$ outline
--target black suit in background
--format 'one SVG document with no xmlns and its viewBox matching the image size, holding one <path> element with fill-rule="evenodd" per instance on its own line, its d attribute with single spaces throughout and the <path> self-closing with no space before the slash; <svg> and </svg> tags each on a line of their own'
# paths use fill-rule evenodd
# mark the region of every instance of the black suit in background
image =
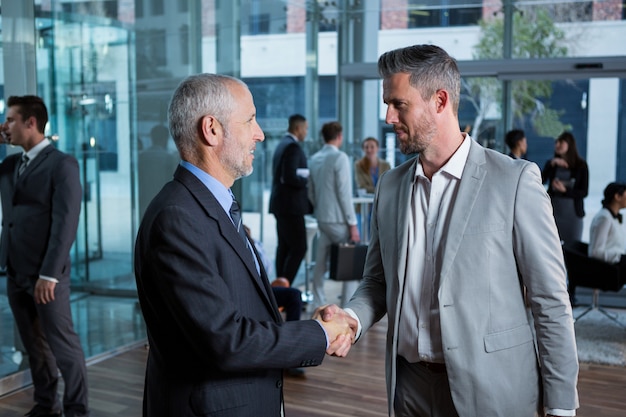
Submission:
<svg viewBox="0 0 626 417">
<path fill-rule="evenodd" d="M 307 188 L 308 179 L 297 174 L 297 169 L 307 169 L 307 159 L 304 152 L 293 135 L 287 134 L 278 145 L 273 156 L 273 169 L 272 192 L 270 198 L 269 212 L 273 214 L 276 219 L 278 242 L 276 254 L 276 277 L 285 277 L 292 285 L 307 249 L 305 220 L 304 215 L 311 213 L 311 205 L 308 199 Z"/>
<path fill-rule="evenodd" d="M 77 335 L 74 331 L 70 308 L 70 249 L 75 239 L 79 217 L 82 194 L 77 160 L 48 144 L 30 163 L 17 179 L 17 170 L 22 153 L 9 155 L 0 165 L 0 187 L 3 213 L 0 252 L 0 264 L 7 267 L 7 291 L 10 304 L 21 338 L 28 355 L 34 386 L 34 397 L 37 405 L 55 412 L 61 412 L 57 396 L 58 375 L 57 366 L 63 376 L 65 387 L 63 402 L 66 416 L 87 416 L 87 385 L 84 355 Z M 40 275 L 59 279 L 54 291 L 55 300 L 44 304 L 36 304 L 33 297 L 34 286 Z"/>
</svg>

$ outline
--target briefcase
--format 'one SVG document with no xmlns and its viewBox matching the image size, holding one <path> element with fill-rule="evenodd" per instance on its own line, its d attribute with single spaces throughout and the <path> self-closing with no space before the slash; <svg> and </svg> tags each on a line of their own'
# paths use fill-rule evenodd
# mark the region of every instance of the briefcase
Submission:
<svg viewBox="0 0 626 417">
<path fill-rule="evenodd" d="M 362 278 L 368 246 L 363 244 L 347 243 L 331 244 L 329 278 L 338 281 L 346 281 L 359 280 Z"/>
</svg>

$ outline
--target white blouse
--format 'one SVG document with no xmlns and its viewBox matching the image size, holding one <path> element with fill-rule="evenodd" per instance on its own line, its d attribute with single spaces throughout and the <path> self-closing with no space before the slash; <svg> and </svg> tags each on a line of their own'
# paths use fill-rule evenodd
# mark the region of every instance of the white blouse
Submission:
<svg viewBox="0 0 626 417">
<path fill-rule="evenodd" d="M 591 257 L 603 260 L 610 263 L 619 263 L 622 255 L 626 254 L 626 229 L 612 214 L 607 208 L 602 208 L 595 216 L 592 221 L 590 229 L 590 240 L 588 254 Z"/>
</svg>

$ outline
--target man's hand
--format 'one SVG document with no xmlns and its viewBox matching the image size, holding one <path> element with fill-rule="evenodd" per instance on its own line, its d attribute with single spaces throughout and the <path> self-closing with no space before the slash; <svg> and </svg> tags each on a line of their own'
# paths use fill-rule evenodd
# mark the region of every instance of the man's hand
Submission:
<svg viewBox="0 0 626 417">
<path fill-rule="evenodd" d="M 42 279 L 38 279 L 36 282 L 34 292 L 34 299 L 37 304 L 46 304 L 55 300 L 54 290 L 57 283 L 51 281 Z"/>
<path fill-rule="evenodd" d="M 350 241 L 355 243 L 360 242 L 360 234 L 357 225 L 351 225 L 349 226 L 350 236 Z"/>
<path fill-rule="evenodd" d="M 326 352 L 329 355 L 343 357 L 347 355 L 356 338 L 356 333 L 358 326 L 357 321 L 343 310 L 336 305 L 328 305 L 317 308 L 315 312 L 313 318 L 319 321 L 325 329 L 331 342 Z"/>
</svg>

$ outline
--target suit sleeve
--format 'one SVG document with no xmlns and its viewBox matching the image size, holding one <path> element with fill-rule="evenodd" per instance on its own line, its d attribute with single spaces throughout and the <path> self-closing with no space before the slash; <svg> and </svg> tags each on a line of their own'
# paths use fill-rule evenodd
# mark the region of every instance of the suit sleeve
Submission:
<svg viewBox="0 0 626 417">
<path fill-rule="evenodd" d="M 308 320 L 278 323 L 271 319 L 259 294 L 251 283 L 253 279 L 239 260 L 238 256 L 220 234 L 219 227 L 211 223 L 207 224 L 195 214 L 180 206 L 172 206 L 162 210 L 151 229 L 149 250 L 141 243 L 139 247 L 143 266 L 142 281 L 146 280 L 146 298 L 156 303 L 151 308 L 156 323 L 176 332 L 181 340 L 172 340 L 171 334 L 164 334 L 162 340 L 167 338 L 167 343 L 179 343 L 189 347 L 193 352 L 192 356 L 206 362 L 197 365 L 215 366 L 225 371 L 243 371 L 253 369 L 273 369 L 321 364 L 325 353 L 326 339 L 323 329 L 316 321 Z M 146 276 L 146 271 L 155 271 L 156 276 Z"/>
<path fill-rule="evenodd" d="M 350 170 L 350 164 L 347 155 L 341 151 L 335 161 L 334 171 L 335 190 L 341 210 L 343 214 L 345 223 L 349 225 L 355 225 L 357 224 L 355 211 L 352 196 L 352 178 Z"/>
<path fill-rule="evenodd" d="M 71 247 L 76 237 L 82 198 L 82 188 L 80 182 L 78 163 L 76 159 L 68 155 L 64 155 L 64 157 L 59 159 L 52 173 L 52 189 L 51 226 L 48 243 L 39 274 L 56 278 L 67 276 L 70 272 L 65 270 Z"/>
<path fill-rule="evenodd" d="M 578 362 L 571 307 L 566 285 L 566 276 L 562 250 L 552 211 L 550 200 L 544 189 L 538 166 L 528 163 L 520 174 L 514 206 L 514 249 L 516 260 L 521 278 L 527 290 L 528 299 L 534 320 L 544 393 L 544 404 L 547 408 L 573 410 L 578 407 L 576 384 L 578 372 Z"/>
<path fill-rule="evenodd" d="M 306 159 L 300 146 L 294 142 L 287 146 L 281 158 L 281 168 L 280 176 L 282 184 L 298 189 L 307 187 L 307 178 L 302 177 L 297 175 L 296 170 L 299 168 L 306 168 Z"/>
</svg>

